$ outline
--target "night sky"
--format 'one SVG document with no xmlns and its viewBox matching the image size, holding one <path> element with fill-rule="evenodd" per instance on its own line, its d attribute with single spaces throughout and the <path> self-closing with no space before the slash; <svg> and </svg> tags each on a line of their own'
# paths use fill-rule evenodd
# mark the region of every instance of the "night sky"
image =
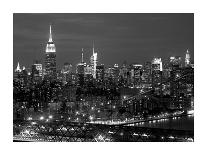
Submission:
<svg viewBox="0 0 207 155">
<path fill-rule="evenodd" d="M 151 61 L 153 57 L 161 57 L 165 59 L 171 56 L 181 56 L 183 59 L 188 48 L 193 58 L 194 52 L 194 14 L 111 14 L 74 14 L 70 13 L 66 14 L 13 14 L 13 66 L 16 67 L 18 60 L 21 66 L 31 67 L 34 60 L 40 60 L 43 64 L 46 45 L 49 37 L 49 25 L 52 24 L 53 39 L 56 45 L 57 61 L 57 67 L 60 68 L 66 61 L 75 65 L 81 61 L 81 49 L 84 48 L 84 59 L 87 64 L 92 53 L 92 45 L 94 41 L 96 51 L 98 52 L 98 59 L 99 63 L 109 66 L 117 63 L 120 65 L 126 60 L 128 64 L 133 63 L 143 63 L 146 61 Z"/>
</svg>

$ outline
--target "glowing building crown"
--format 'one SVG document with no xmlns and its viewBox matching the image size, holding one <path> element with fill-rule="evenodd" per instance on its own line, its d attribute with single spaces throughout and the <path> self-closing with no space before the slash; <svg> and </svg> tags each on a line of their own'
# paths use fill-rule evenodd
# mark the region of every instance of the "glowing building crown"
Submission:
<svg viewBox="0 0 207 155">
<path fill-rule="evenodd" d="M 54 44 L 52 39 L 52 35 L 51 24 L 50 27 L 50 31 L 49 38 L 46 48 L 46 52 L 56 52 L 55 44 Z"/>
<path fill-rule="evenodd" d="M 15 72 L 21 72 L 20 66 L 18 61 L 17 68 L 16 67 Z"/>
</svg>

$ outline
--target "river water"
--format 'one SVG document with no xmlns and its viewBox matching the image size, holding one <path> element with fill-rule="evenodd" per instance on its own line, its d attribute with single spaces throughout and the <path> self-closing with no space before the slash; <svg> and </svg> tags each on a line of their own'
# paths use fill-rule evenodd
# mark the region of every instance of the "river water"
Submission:
<svg viewBox="0 0 207 155">
<path fill-rule="evenodd" d="M 177 117 L 165 119 L 153 121 L 141 123 L 136 123 L 135 126 L 143 127 L 156 128 L 170 129 L 183 130 L 187 130 L 194 131 L 194 115 L 189 115 L 185 116 Z"/>
</svg>

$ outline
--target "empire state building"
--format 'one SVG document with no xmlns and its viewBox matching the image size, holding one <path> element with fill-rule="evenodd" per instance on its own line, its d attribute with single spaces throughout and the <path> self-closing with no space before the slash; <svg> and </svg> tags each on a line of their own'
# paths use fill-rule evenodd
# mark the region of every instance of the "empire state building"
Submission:
<svg viewBox="0 0 207 155">
<path fill-rule="evenodd" d="M 46 46 L 45 57 L 45 75 L 46 79 L 51 80 L 55 80 L 56 78 L 56 50 L 55 45 L 52 38 L 52 35 L 51 24 L 50 27 L 49 39 Z"/>
</svg>

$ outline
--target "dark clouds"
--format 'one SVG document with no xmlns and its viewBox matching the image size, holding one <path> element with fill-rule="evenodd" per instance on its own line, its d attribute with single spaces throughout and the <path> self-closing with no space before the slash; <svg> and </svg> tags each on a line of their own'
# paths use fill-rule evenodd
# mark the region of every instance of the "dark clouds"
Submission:
<svg viewBox="0 0 207 155">
<path fill-rule="evenodd" d="M 44 53 L 49 34 L 49 24 L 53 24 L 53 38 L 55 42 L 57 50 L 57 61 L 58 67 L 62 66 L 64 62 L 69 62 L 75 65 L 80 61 L 81 55 L 81 48 L 85 49 L 84 59 L 88 62 L 91 54 L 92 42 L 95 41 L 95 47 L 98 51 L 99 62 L 108 65 L 116 63 L 121 64 L 125 59 L 129 63 L 135 62 L 142 63 L 145 61 L 149 61 L 155 56 L 165 58 L 174 55 L 178 55 L 183 57 L 187 48 L 188 48 L 193 56 L 194 49 L 194 19 L 193 14 L 14 14 L 13 18 L 14 24 L 13 35 L 14 47 L 14 67 L 19 60 L 21 64 L 29 68 L 35 58 L 44 61 Z"/>
</svg>

